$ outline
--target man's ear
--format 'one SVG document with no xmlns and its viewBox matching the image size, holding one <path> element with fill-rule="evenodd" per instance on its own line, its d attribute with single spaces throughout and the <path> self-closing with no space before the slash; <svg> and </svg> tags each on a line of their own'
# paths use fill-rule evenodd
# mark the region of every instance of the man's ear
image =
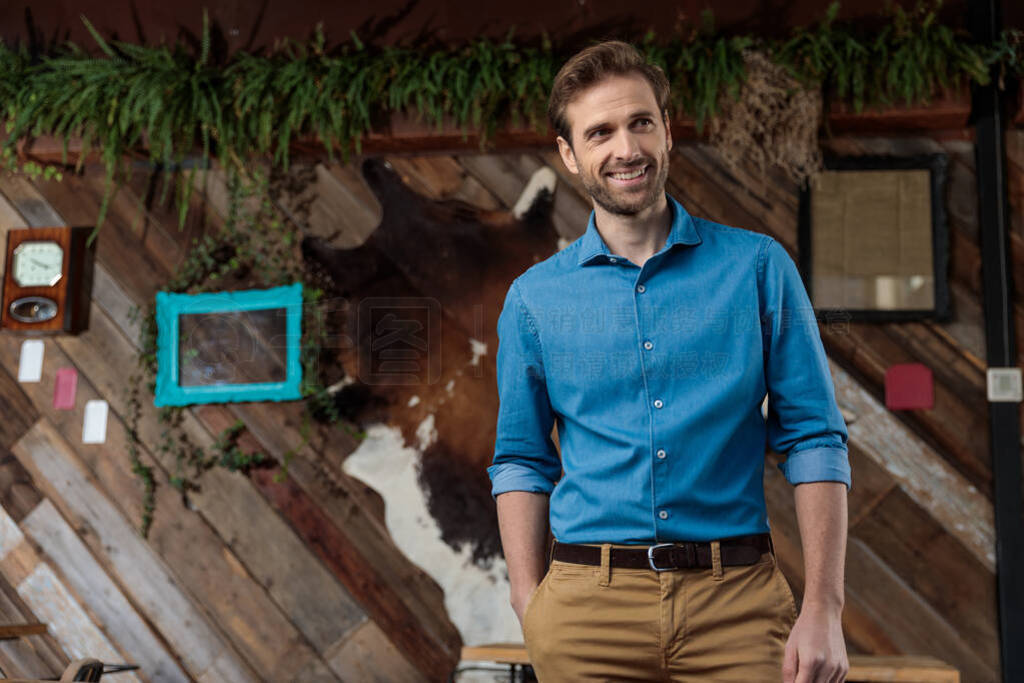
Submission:
<svg viewBox="0 0 1024 683">
<path fill-rule="evenodd" d="M 663 111 L 663 119 L 665 124 L 666 132 L 667 144 L 667 148 L 671 151 L 673 143 L 671 132 L 671 124 L 667 109 Z"/>
<path fill-rule="evenodd" d="M 564 164 L 569 171 L 574 174 L 578 174 L 579 170 L 572 147 L 570 145 L 562 136 L 558 136 L 556 140 L 559 148 L 559 153 Z"/>
</svg>

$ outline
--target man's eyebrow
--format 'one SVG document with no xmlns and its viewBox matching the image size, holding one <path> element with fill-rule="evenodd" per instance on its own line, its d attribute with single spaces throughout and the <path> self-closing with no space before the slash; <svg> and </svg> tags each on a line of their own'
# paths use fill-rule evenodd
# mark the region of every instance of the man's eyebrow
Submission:
<svg viewBox="0 0 1024 683">
<path fill-rule="evenodd" d="M 601 123 L 594 124 L 590 126 L 583 131 L 583 137 L 586 139 L 592 132 L 608 126 L 609 122 L 599 122 Z M 632 113 L 629 117 L 631 120 L 640 117 L 655 118 L 655 115 L 651 112 L 647 110 L 640 110 Z"/>
</svg>

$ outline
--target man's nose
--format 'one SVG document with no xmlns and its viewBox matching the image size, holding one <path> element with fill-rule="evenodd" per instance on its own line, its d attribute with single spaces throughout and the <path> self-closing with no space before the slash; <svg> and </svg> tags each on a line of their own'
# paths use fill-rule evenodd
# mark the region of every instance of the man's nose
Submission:
<svg viewBox="0 0 1024 683">
<path fill-rule="evenodd" d="M 623 160 L 631 160 L 640 156 L 640 148 L 636 136 L 629 130 L 619 131 L 616 137 L 614 151 L 616 156 Z"/>
</svg>

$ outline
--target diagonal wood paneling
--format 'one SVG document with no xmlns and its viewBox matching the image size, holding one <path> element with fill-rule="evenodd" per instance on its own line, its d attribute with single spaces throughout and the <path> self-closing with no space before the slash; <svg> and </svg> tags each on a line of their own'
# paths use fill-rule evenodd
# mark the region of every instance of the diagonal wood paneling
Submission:
<svg viewBox="0 0 1024 683">
<path fill-rule="evenodd" d="M 69 659 L 51 633 L 47 634 L 0 641 L 0 675 L 10 678 L 16 677 L 55 678 L 61 674 Z M 0 619 L 4 624 L 41 622 L 21 597 L 4 572 L 0 569 Z M 14 521 L 0 505 L 0 557 L 4 556 L 20 545 L 24 536 Z M 38 499 L 43 498 L 37 493 Z"/>
<path fill-rule="evenodd" d="M 25 535 L 33 541 L 43 555 L 58 571 L 64 582 L 107 634 L 118 648 L 122 659 L 140 665 L 142 678 L 155 681 L 183 679 L 186 675 L 175 657 L 136 611 L 122 591 L 95 559 L 72 527 L 63 518 L 51 502 L 46 500 L 36 507 L 22 524 Z M 85 650 L 83 656 L 97 656 Z"/>
<path fill-rule="evenodd" d="M 114 311 L 120 323 L 127 323 L 127 306 L 116 298 L 127 296 L 136 303 L 143 303 L 150 292 L 155 291 L 168 276 L 152 266 L 127 278 L 122 278 L 118 258 L 122 263 L 125 257 L 115 255 L 109 259 L 102 251 L 98 258 L 97 272 L 101 275 L 105 269 L 109 274 L 100 293 L 94 292 L 94 300 L 109 311 Z M 290 610 L 292 617 L 297 623 L 321 629 L 340 629 L 343 634 L 347 621 L 337 618 L 345 609 L 328 618 L 331 599 L 321 599 L 309 609 L 301 609 L 302 600 L 316 599 L 317 592 L 310 589 L 300 577 L 279 577 L 277 581 L 267 578 L 266 582 L 276 599 L 280 596 L 295 609 Z M 393 627 L 387 631 L 388 635 L 404 640 L 402 653 L 413 653 L 425 670 L 445 675 L 450 668 L 451 652 L 457 652 L 457 646 L 438 647 L 438 641 L 433 641 L 429 635 L 437 632 L 438 628 L 428 631 L 416 629 L 408 618 L 397 618 L 389 622 Z M 65 184 L 43 183 L 39 186 L 45 193 L 48 201 L 71 217 L 87 218 L 89 210 L 96 211 L 102 186 L 86 177 L 69 197 Z M 362 558 L 372 556 L 377 570 L 373 575 L 383 575 L 384 567 L 390 567 L 388 578 L 390 587 L 401 586 L 402 595 L 408 594 L 409 587 L 419 585 L 426 577 L 401 568 L 400 557 L 395 557 L 395 548 L 373 531 L 359 541 L 377 544 L 371 551 L 361 550 Z M 303 442 L 296 425 L 300 422 L 299 416 L 287 417 L 281 414 L 290 410 L 290 406 L 277 406 L 255 422 L 260 429 L 278 422 L 269 432 L 273 437 L 270 447 L 265 443 L 261 444 L 269 452 L 282 457 L 284 452 Z M 302 480 L 307 485 L 321 486 L 320 504 L 328 508 L 349 510 L 352 506 L 348 503 L 331 501 L 325 506 L 323 498 L 334 494 L 321 488 L 325 478 L 320 474 L 307 470 L 307 461 L 312 467 L 323 468 L 321 455 L 306 448 L 299 453 L 300 457 L 290 465 L 291 477 L 286 485 Z M 274 553 L 255 542 L 250 547 L 238 542 L 237 550 L 244 555 L 247 547 L 251 548 L 246 562 L 250 565 L 260 553 L 264 564 L 277 558 L 289 558 L 293 562 L 309 553 L 288 552 Z M 234 408 L 211 407 L 195 413 L 204 429 L 212 429 L 215 434 L 221 426 L 234 423 L 235 417 L 212 423 L 207 422 L 207 417 L 219 410 L 229 416 Z M 260 525 L 252 525 L 252 520 L 240 515 L 236 523 L 250 525 L 243 531 L 237 530 L 226 538 L 252 537 Z M 444 615 L 429 607 L 419 612 L 419 621 L 439 623 Z M 336 650 L 345 656 L 356 650 L 339 648 L 340 640 L 322 644 L 325 650 Z M 127 225 L 132 217 L 123 217 L 113 212 L 111 218 Z M 359 529 L 365 519 L 344 526 L 351 532 Z M 388 606 L 395 602 L 395 592 L 389 592 L 383 605 Z M 376 638 L 381 631 L 361 631 L 365 636 L 369 634 Z M 273 446 L 279 438 L 285 445 L 276 451 Z M 331 666 L 344 667 L 348 663 L 340 660 Z M 303 524 L 303 519 L 291 519 L 291 523 Z M 309 566 L 308 570 L 314 575 L 320 570 Z M 207 499 L 212 502 L 220 501 L 218 497 L 212 496 Z M 388 645 L 381 641 L 378 646 L 386 650 Z M 433 595 L 428 591 L 422 591 L 423 596 Z M 122 245 L 122 251 L 134 253 Z M 209 209 L 200 204 L 200 211 Z M 130 335 L 130 328 L 122 331 Z M 447 634 L 442 624 L 441 632 Z M 359 600 L 368 597 L 360 595 Z M 264 410 L 257 405 L 256 410 Z"/>
<path fill-rule="evenodd" d="M 831 363 L 838 402 L 853 411 L 857 418 L 848 427 L 849 437 L 891 475 L 895 481 L 939 522 L 946 532 L 958 539 L 990 571 L 995 572 L 995 547 L 994 514 L 991 501 L 962 477 L 925 443 L 893 417 L 888 411 L 836 364 Z"/>
<path fill-rule="evenodd" d="M 157 558 L 96 486 L 74 454 L 72 448 L 55 427 L 43 418 L 12 449 L 51 499 L 60 502 L 63 514 L 71 518 L 76 526 L 88 528 L 106 547 L 118 550 L 110 555 L 111 570 L 146 615 L 172 643 L 192 676 L 200 680 L 247 681 L 256 675 L 210 625 Z"/>
<path fill-rule="evenodd" d="M 0 428 L 0 452 L 4 452 L 26 432 L 35 422 L 38 417 L 38 413 L 15 379 L 17 368 L 13 368 L 14 375 L 0 368 Z"/>
<path fill-rule="evenodd" d="M 304 667 L 313 673 L 309 660 L 316 658 L 303 638 L 269 601 L 264 588 L 253 582 L 246 569 L 205 525 L 199 517 L 189 514 L 178 522 L 162 524 L 160 519 L 151 531 L 150 542 L 171 565 L 197 599 L 219 619 L 218 623 L 269 679 L 289 677 L 295 669 Z M 124 446 L 124 428 L 118 416 L 125 411 L 124 361 L 134 362 L 134 353 L 127 341 L 119 338 L 94 304 L 91 329 L 78 337 L 64 337 L 59 340 L 74 354 L 81 371 L 78 411 L 50 411 L 63 430 L 72 434 L 81 422 L 81 399 L 104 394 L 113 407 L 105 446 L 88 448 L 83 451 L 92 468 L 118 505 L 127 506 L 126 515 L 134 526 L 141 517 L 141 494 Z M 296 581 L 282 575 L 277 593 L 290 591 L 316 601 L 308 604 L 323 609 L 338 607 L 319 621 L 341 631 L 358 623 L 359 615 L 348 616 L 344 603 L 337 603 L 328 589 L 317 595 L 312 572 L 303 572 L 297 559 L 303 556 L 301 545 L 276 553 L 271 545 L 261 555 L 272 562 L 284 557 L 306 580 Z M 180 508 L 180 499 L 161 470 L 156 469 L 158 505 L 166 509 Z M 64 349 L 48 340 L 47 380 L 56 365 L 75 365 L 64 353 Z M 142 426 L 146 443 L 159 444 L 163 427 L 156 422 L 155 415 L 147 414 Z M 260 527 L 260 516 L 251 507 L 242 527 L 251 534 Z M 28 185 L 14 189 L 4 188 L 11 195 L 32 198 L 34 190 Z M 38 386 L 40 405 L 46 405 L 48 380 Z M 103 384 L 103 394 L 92 392 L 91 377 Z M 270 528 L 280 520 L 270 510 L 270 517 L 261 525 Z M 319 678 L 326 680 L 327 665 L 321 660 Z M 210 443 L 214 437 L 202 432 L 198 443 Z M 274 534 L 273 539 L 286 542 L 290 535 Z M 102 260 L 97 266 L 98 274 L 106 273 Z M 108 457 L 89 460 L 100 452 Z M 58 216 L 50 215 L 45 220 L 60 220 Z M 165 459 L 174 457 L 170 452 L 162 453 Z M 307 620 L 315 612 L 306 610 Z M 7 364 L 17 361 L 10 355 Z M 143 457 L 150 458 L 144 446 Z M 103 292 L 119 291 L 108 287 Z"/>
</svg>

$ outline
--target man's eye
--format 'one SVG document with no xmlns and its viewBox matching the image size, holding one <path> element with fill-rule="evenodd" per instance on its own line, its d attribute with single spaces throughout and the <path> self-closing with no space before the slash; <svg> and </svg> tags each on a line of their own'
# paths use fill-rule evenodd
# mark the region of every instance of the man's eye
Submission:
<svg viewBox="0 0 1024 683">
<path fill-rule="evenodd" d="M 591 137 L 595 137 L 598 136 L 607 132 L 607 129 L 600 129 L 596 130 L 591 133 Z"/>
<path fill-rule="evenodd" d="M 647 118 L 642 118 L 637 120 L 637 123 L 639 123 L 643 125 L 647 125 L 649 124 L 653 125 L 653 121 L 651 119 Z"/>
</svg>

